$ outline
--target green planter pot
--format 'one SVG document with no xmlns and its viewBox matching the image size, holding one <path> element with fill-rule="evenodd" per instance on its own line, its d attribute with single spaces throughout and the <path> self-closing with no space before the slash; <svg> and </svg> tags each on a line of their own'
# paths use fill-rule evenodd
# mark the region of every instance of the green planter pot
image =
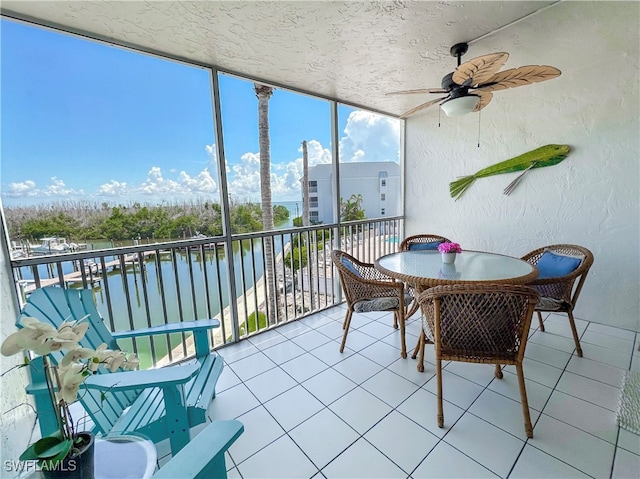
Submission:
<svg viewBox="0 0 640 479">
<path fill-rule="evenodd" d="M 95 438 L 93 434 L 89 432 L 82 432 L 77 435 L 82 438 L 81 444 L 73 453 L 68 456 L 53 470 L 42 470 L 43 474 L 46 479 L 94 479 L 94 452 Z"/>
</svg>

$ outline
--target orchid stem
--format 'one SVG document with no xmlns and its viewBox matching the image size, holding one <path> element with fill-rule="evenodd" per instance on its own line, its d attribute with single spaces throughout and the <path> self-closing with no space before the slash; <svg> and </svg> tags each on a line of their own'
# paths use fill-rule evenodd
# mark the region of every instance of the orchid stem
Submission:
<svg viewBox="0 0 640 479">
<path fill-rule="evenodd" d="M 45 355 L 43 358 L 43 364 L 45 371 L 45 378 L 50 396 L 51 403 L 54 410 L 59 430 L 64 435 L 68 433 L 61 415 L 60 407 L 56 399 L 55 390 L 53 383 L 53 379 L 51 376 L 51 371 L 53 368 L 56 379 L 57 386 L 60 391 L 60 383 L 56 368 L 50 365 L 48 357 Z"/>
</svg>

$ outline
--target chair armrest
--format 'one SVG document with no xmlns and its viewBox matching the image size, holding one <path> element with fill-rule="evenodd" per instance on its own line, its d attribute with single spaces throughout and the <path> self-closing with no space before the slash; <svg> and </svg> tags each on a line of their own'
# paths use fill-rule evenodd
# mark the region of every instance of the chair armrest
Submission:
<svg viewBox="0 0 640 479">
<path fill-rule="evenodd" d="M 224 453 L 231 445 L 244 431 L 244 427 L 242 423 L 236 420 L 219 420 L 211 423 L 151 477 L 155 479 L 174 479 L 179 477 L 185 479 L 216 478 L 227 477 L 224 457 Z"/>
<path fill-rule="evenodd" d="M 358 282 L 367 286 L 363 287 L 351 288 L 354 301 L 358 301 L 362 299 L 370 299 L 382 297 L 396 296 L 400 297 L 403 295 L 404 287 L 403 283 L 394 281 L 389 282 L 383 281 L 361 280 Z"/>
<path fill-rule="evenodd" d="M 220 326 L 220 321 L 217 319 L 209 319 L 205 320 L 182 322 L 165 324 L 152 327 L 132 330 L 113 332 L 112 336 L 116 339 L 161 334 L 166 334 L 184 332 L 196 331 L 216 328 Z"/>
<path fill-rule="evenodd" d="M 361 268 L 360 271 L 363 278 L 367 281 L 376 281 L 384 283 L 397 283 L 397 280 L 387 275 L 379 270 L 372 264 L 360 264 Z"/>
<path fill-rule="evenodd" d="M 193 362 L 185 365 L 139 371 L 129 371 L 100 374 L 88 377 L 83 384 L 87 389 L 95 389 L 103 391 L 130 390 L 142 389 L 150 387 L 163 387 L 185 383 L 197 374 L 200 368 L 200 363 Z"/>
</svg>

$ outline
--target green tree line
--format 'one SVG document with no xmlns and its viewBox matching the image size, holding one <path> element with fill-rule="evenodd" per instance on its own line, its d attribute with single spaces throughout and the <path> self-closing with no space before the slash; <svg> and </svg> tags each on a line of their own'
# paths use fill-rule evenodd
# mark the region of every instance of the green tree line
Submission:
<svg viewBox="0 0 640 479">
<path fill-rule="evenodd" d="M 195 201 L 180 204 L 156 205 L 143 205 L 139 203 L 113 206 L 106 203 L 98 204 L 68 202 L 22 207 L 4 207 L 9 235 L 13 241 L 26 240 L 34 241 L 46 236 L 60 236 L 68 239 L 96 239 L 121 240 L 141 238 L 188 238 L 198 233 L 213 236 L 222 235 L 222 217 L 220 204 L 206 201 Z M 232 233 L 244 233 L 262 230 L 262 209 L 258 203 L 232 203 L 230 205 L 230 220 Z M 289 211 L 285 206 L 277 205 L 273 207 L 275 224 L 281 224 L 289 219 Z"/>
</svg>

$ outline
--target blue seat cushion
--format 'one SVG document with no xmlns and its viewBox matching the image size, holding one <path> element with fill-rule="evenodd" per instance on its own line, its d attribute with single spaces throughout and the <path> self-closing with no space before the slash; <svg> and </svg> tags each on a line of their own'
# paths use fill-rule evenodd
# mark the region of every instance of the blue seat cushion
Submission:
<svg viewBox="0 0 640 479">
<path fill-rule="evenodd" d="M 355 266 L 348 258 L 342 256 L 341 261 L 341 262 L 348 270 L 354 274 L 359 277 L 363 277 L 362 276 Z"/>
<path fill-rule="evenodd" d="M 443 242 L 440 241 L 436 241 L 432 242 L 420 243 L 416 243 L 409 245 L 409 251 L 430 250 L 437 250 L 439 245 Z"/>
<path fill-rule="evenodd" d="M 538 279 L 541 279 L 566 276 L 579 267 L 582 262 L 583 258 L 581 257 L 558 254 L 550 251 L 545 251 L 536 265 L 539 271 Z"/>
</svg>

